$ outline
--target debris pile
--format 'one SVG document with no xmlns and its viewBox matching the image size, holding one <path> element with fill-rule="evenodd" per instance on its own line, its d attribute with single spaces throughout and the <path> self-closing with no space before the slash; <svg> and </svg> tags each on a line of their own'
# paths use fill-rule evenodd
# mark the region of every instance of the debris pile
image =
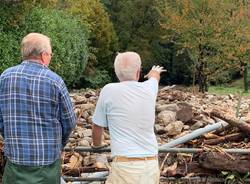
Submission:
<svg viewBox="0 0 250 184">
<path fill-rule="evenodd" d="M 242 97 L 231 95 L 199 94 L 201 93 L 194 94 L 184 89 L 180 89 L 168 87 L 164 87 L 159 90 L 156 108 L 156 117 L 155 130 L 159 146 L 163 145 L 169 142 L 206 126 L 214 124 L 220 121 L 226 122 L 228 125 L 224 127 L 202 135 L 195 139 L 190 140 L 178 146 L 184 148 L 201 148 L 206 151 L 199 153 L 160 153 L 159 158 L 161 173 L 162 177 L 213 177 L 221 177 L 222 171 L 226 171 L 242 173 L 247 173 L 250 169 L 250 156 L 225 153 L 222 148 L 249 148 L 250 122 L 249 106 L 250 100 L 246 97 Z M 77 125 L 75 129 L 72 133 L 66 146 L 73 149 L 78 146 L 85 147 L 90 147 L 92 140 L 92 130 L 91 132 L 92 117 L 100 90 L 86 90 L 71 92 L 71 97 L 77 116 Z M 64 152 L 62 155 L 63 160 L 62 167 L 62 172 L 64 176 L 86 177 L 86 173 L 109 171 L 109 163 L 112 159 L 110 153 L 88 153 L 90 152 L 78 153 L 73 151 L 71 152 Z M 110 145 L 110 140 L 109 134 L 106 129 L 103 138 L 105 144 Z M 0 164 L 2 164 L 1 156 L 0 152 Z"/>
</svg>

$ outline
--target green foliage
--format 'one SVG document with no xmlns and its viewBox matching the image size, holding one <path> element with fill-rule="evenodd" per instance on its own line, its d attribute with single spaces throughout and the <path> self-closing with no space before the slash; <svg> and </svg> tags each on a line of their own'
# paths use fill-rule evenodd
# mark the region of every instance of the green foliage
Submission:
<svg viewBox="0 0 250 184">
<path fill-rule="evenodd" d="M 200 91 L 204 92 L 207 88 L 208 82 L 216 76 L 221 74 L 221 71 L 235 67 L 237 64 L 236 60 L 229 59 L 232 48 L 239 50 L 239 48 L 236 43 L 232 41 L 235 36 L 240 35 L 241 37 L 244 35 L 238 33 L 237 23 L 231 13 L 235 7 L 234 1 L 226 1 L 216 0 L 212 1 L 206 0 L 197 1 L 193 0 L 192 1 L 186 0 L 181 1 L 177 0 L 173 1 L 168 0 L 165 6 L 164 14 L 166 17 L 165 22 L 162 26 L 166 29 L 165 33 L 165 37 L 177 45 L 179 49 L 179 53 L 182 53 L 187 50 L 191 59 L 193 60 L 194 64 L 195 73 L 199 83 Z"/>
<path fill-rule="evenodd" d="M 98 1 L 100 0 L 65 0 L 66 10 L 70 13 L 79 18 L 83 23 L 87 25 L 90 32 L 89 44 L 90 50 L 90 55 L 87 67 L 88 68 L 85 72 L 86 79 L 91 85 L 98 86 L 100 82 L 98 82 L 100 80 L 99 76 L 102 71 L 106 71 L 110 73 L 113 72 L 113 61 L 114 55 L 117 51 L 118 42 L 116 34 L 112 24 L 107 13 L 104 8 L 103 4 Z M 98 80 L 97 82 L 93 81 Z"/>
<path fill-rule="evenodd" d="M 141 56 L 143 61 L 143 66 L 146 70 L 150 69 L 153 64 L 165 63 L 168 62 L 169 56 L 168 58 L 169 49 L 165 47 L 167 43 L 162 40 L 159 33 L 162 31 L 160 24 L 161 15 L 159 9 L 164 0 L 143 0 L 145 1 L 137 0 L 106 0 L 102 2 L 106 5 L 106 6 L 116 29 L 119 40 L 119 47 L 121 51 L 134 51 L 138 52 Z"/>
<path fill-rule="evenodd" d="M 0 73 L 1 73 L 6 69 L 19 63 L 20 63 L 21 57 L 20 59 L 19 44 L 19 39 L 15 31 L 6 32 L 0 31 L 0 69 Z"/>
<path fill-rule="evenodd" d="M 250 172 L 248 172 L 243 176 L 242 177 L 239 173 L 235 172 L 232 172 L 222 171 L 221 174 L 225 179 L 224 183 L 227 184 L 243 184 L 245 183 L 245 179 L 249 178 L 250 174 Z"/>
<path fill-rule="evenodd" d="M 88 54 L 87 41 L 88 36 L 86 28 L 78 19 L 68 15 L 61 11 L 49 9 L 35 8 L 31 7 L 37 5 L 46 6 L 40 1 L 31 1 L 34 3 L 28 4 L 28 1 L 22 1 L 15 4 L 7 3 L 0 7 L 0 56 L 1 54 L 0 63 L 0 72 L 4 71 L 7 68 L 17 64 L 21 62 L 20 53 L 20 42 L 25 35 L 31 32 L 37 32 L 45 34 L 51 38 L 54 56 L 49 67 L 61 76 L 69 87 L 74 87 L 76 83 L 80 84 L 79 80 L 83 77 L 83 72 L 87 63 Z M 55 2 L 52 0 L 46 0 L 49 2 Z"/>
<path fill-rule="evenodd" d="M 50 37 L 52 42 L 52 46 L 54 55 L 50 64 L 50 68 L 60 75 L 64 80 L 68 86 L 73 87 L 81 78 L 86 65 L 88 56 L 87 43 L 87 32 L 85 27 L 76 19 L 68 15 L 61 11 L 37 8 L 36 8 L 26 15 L 24 25 L 24 29 L 25 33 L 24 35 L 30 32 L 39 32 L 44 34 Z"/>
<path fill-rule="evenodd" d="M 16 65 L 21 61 L 20 53 L 20 49 L 19 45 L 21 40 L 21 36 L 22 32 L 19 30 L 20 24 L 22 20 L 22 13 L 19 9 L 23 7 L 21 4 L 17 3 L 13 5 L 6 2 L 6 3 L 1 4 L 0 9 L 0 58 L 0 73 L 1 73 L 6 69 L 9 67 Z"/>
<path fill-rule="evenodd" d="M 88 87 L 95 88 L 101 87 L 110 82 L 112 79 L 109 73 L 105 70 L 95 70 L 95 72 L 92 76 L 89 72 L 88 75 L 85 75 L 83 80 L 84 86 L 84 87 Z"/>
</svg>

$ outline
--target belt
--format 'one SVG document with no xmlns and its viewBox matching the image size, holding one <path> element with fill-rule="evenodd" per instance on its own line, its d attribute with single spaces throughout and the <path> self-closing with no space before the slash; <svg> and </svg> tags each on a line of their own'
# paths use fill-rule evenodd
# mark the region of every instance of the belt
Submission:
<svg viewBox="0 0 250 184">
<path fill-rule="evenodd" d="M 123 162 L 138 161 L 142 161 L 153 160 L 157 160 L 158 157 L 156 156 L 142 157 L 128 157 L 120 156 L 116 156 L 115 158 L 114 156 L 113 162 Z"/>
</svg>

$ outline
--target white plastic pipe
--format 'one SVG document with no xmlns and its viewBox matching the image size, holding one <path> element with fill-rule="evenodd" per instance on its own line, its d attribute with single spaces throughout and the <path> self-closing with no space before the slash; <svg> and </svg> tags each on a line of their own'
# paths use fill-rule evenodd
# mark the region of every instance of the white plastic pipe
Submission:
<svg viewBox="0 0 250 184">
<path fill-rule="evenodd" d="M 229 124 L 224 121 L 220 121 L 216 123 L 211 125 L 208 125 L 202 128 L 195 130 L 192 132 L 181 137 L 167 143 L 159 147 L 160 148 L 171 148 L 183 143 L 188 142 L 188 141 L 200 136 L 206 133 L 216 130 L 220 128 L 222 128 L 228 125 Z"/>
</svg>

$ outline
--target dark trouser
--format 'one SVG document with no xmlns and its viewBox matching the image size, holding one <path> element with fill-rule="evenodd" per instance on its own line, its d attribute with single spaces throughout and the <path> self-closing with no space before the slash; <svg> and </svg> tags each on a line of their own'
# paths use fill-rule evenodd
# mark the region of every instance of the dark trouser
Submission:
<svg viewBox="0 0 250 184">
<path fill-rule="evenodd" d="M 60 184 L 61 160 L 56 160 L 55 162 L 50 165 L 44 166 L 24 166 L 11 163 L 8 159 L 4 170 L 3 179 L 3 184 Z"/>
</svg>

